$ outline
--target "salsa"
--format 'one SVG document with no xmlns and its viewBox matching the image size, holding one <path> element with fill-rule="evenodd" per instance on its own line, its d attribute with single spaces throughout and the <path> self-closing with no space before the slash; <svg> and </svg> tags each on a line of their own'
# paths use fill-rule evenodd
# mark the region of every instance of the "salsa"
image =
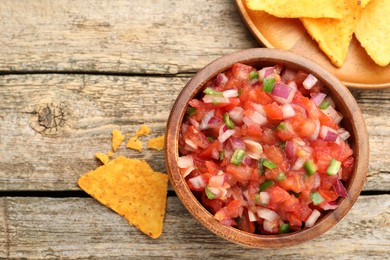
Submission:
<svg viewBox="0 0 390 260">
<path fill-rule="evenodd" d="M 208 209 L 220 223 L 252 233 L 265 234 L 285 233 L 313 226 L 324 212 L 338 208 L 338 197 L 348 197 L 344 184 L 349 179 L 354 166 L 353 152 L 348 144 L 349 132 L 340 126 L 343 115 L 336 110 L 334 102 L 321 82 L 313 75 L 304 71 L 295 71 L 279 65 L 258 69 L 245 64 L 237 63 L 206 83 L 201 93 L 189 102 L 189 106 L 180 130 L 178 167 L 187 184 L 204 207 Z"/>
</svg>

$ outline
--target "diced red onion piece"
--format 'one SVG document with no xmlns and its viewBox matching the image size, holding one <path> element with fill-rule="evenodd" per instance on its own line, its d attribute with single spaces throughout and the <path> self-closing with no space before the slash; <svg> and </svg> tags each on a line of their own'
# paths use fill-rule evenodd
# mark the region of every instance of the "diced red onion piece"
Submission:
<svg viewBox="0 0 390 260">
<path fill-rule="evenodd" d="M 229 99 L 224 97 L 213 95 L 205 95 L 202 99 L 204 103 L 221 103 L 226 104 L 224 103 L 229 103 L 230 101 Z"/>
<path fill-rule="evenodd" d="M 263 105 L 255 103 L 253 103 L 252 106 L 255 110 L 264 116 L 266 116 L 266 113 L 264 109 Z"/>
<path fill-rule="evenodd" d="M 338 129 L 337 131 L 339 135 L 342 140 L 346 140 L 350 137 L 350 133 L 343 128 Z"/>
<path fill-rule="evenodd" d="M 283 118 L 285 119 L 293 117 L 297 114 L 296 113 L 292 105 L 288 103 L 289 104 L 283 104 L 281 107 L 281 109 L 283 113 Z"/>
<path fill-rule="evenodd" d="M 185 143 L 191 148 L 193 149 L 197 149 L 198 147 L 198 145 L 197 145 L 189 139 L 185 139 Z"/>
<path fill-rule="evenodd" d="M 334 182 L 333 186 L 337 194 L 342 197 L 346 198 L 348 197 L 348 193 L 346 189 L 340 180 L 337 178 L 338 179 Z"/>
<path fill-rule="evenodd" d="M 226 90 L 222 92 L 223 96 L 226 98 L 237 97 L 239 96 L 238 91 L 237 89 L 228 89 L 230 90 Z"/>
<path fill-rule="evenodd" d="M 183 178 L 185 178 L 196 168 L 193 166 L 190 167 L 185 169 L 181 169 L 181 171 Z"/>
<path fill-rule="evenodd" d="M 212 119 L 211 117 L 207 124 L 207 127 L 205 128 L 212 128 L 217 126 L 223 122 L 223 120 L 221 118 L 213 116 Z"/>
<path fill-rule="evenodd" d="M 219 73 L 216 78 L 215 83 L 214 81 L 215 87 L 217 87 L 223 85 L 225 85 L 228 81 L 228 80 L 227 76 L 223 73 Z"/>
<path fill-rule="evenodd" d="M 192 126 L 193 125 L 195 128 L 199 128 L 200 126 L 200 125 L 194 118 L 190 117 L 188 117 L 188 119 Z"/>
<path fill-rule="evenodd" d="M 321 125 L 319 120 L 317 118 L 315 121 L 316 126 L 315 130 L 311 136 L 308 138 L 311 140 L 316 140 L 318 138 L 320 131 Z"/>
<path fill-rule="evenodd" d="M 202 130 L 207 129 L 209 121 L 214 115 L 215 114 L 215 110 L 210 110 L 203 118 L 200 124 L 199 129 Z"/>
<path fill-rule="evenodd" d="M 248 126 L 252 124 L 254 124 L 253 120 L 248 117 L 246 117 L 246 116 L 242 118 L 243 123 Z"/>
<path fill-rule="evenodd" d="M 294 164 L 291 168 L 291 170 L 297 171 L 296 170 L 302 169 L 303 166 L 306 160 L 305 158 L 298 157 Z"/>
<path fill-rule="evenodd" d="M 235 132 L 234 130 L 228 130 L 226 131 L 222 134 L 218 136 L 218 141 L 221 143 L 225 142 L 226 140 L 232 136 Z"/>
<path fill-rule="evenodd" d="M 309 74 L 306 79 L 302 83 L 305 89 L 310 90 L 318 81 L 318 79 L 314 76 L 311 74 Z"/>
<path fill-rule="evenodd" d="M 295 90 L 289 86 L 285 84 L 280 82 L 276 82 L 272 91 L 272 96 L 274 100 L 282 104 L 291 103 L 292 100 L 295 94 Z"/>
<path fill-rule="evenodd" d="M 254 163 L 253 164 L 254 160 L 250 159 L 252 158 L 248 156 L 250 155 L 246 156 L 245 156 L 243 160 L 243 163 L 248 166 L 251 167 L 252 167 Z"/>
<path fill-rule="evenodd" d="M 280 64 L 276 64 L 274 67 L 274 71 L 275 73 L 280 75 L 280 74 L 283 70 L 284 67 Z"/>
<path fill-rule="evenodd" d="M 338 135 L 337 131 L 332 128 L 328 127 L 329 126 L 322 125 L 320 129 L 320 134 L 319 134 L 321 138 L 325 141 L 334 142 L 337 140 L 338 136 Z"/>
<path fill-rule="evenodd" d="M 274 67 L 265 67 L 258 71 L 259 76 L 259 80 L 262 81 L 264 80 L 264 78 L 272 74 L 274 70 Z"/>
<path fill-rule="evenodd" d="M 319 205 L 322 209 L 327 210 L 332 210 L 337 209 L 339 205 L 338 206 L 337 202 L 333 201 L 330 201 L 332 202 L 322 203 Z"/>
<path fill-rule="evenodd" d="M 259 160 L 260 159 L 263 152 L 263 148 L 261 144 L 257 142 L 250 140 L 245 140 L 243 141 L 244 143 L 247 151 L 247 155 L 251 158 L 257 160 Z"/>
<path fill-rule="evenodd" d="M 178 167 L 181 168 L 187 168 L 193 166 L 194 166 L 194 164 L 193 159 L 191 155 L 185 155 L 187 156 L 182 156 L 178 157 L 177 164 L 178 162 Z"/>
<path fill-rule="evenodd" d="M 282 71 L 281 75 L 281 79 L 285 82 L 289 82 L 295 79 L 296 72 L 295 71 L 288 68 L 286 68 Z"/>
<path fill-rule="evenodd" d="M 269 204 L 270 200 L 270 196 L 268 192 L 263 192 L 265 191 L 259 193 L 259 197 L 261 205 L 265 206 Z"/>
<path fill-rule="evenodd" d="M 294 142 L 290 141 L 286 141 L 285 150 L 286 157 L 289 159 L 294 159 L 295 155 L 295 146 Z"/>
<path fill-rule="evenodd" d="M 217 175 L 210 177 L 209 182 L 209 186 L 216 187 L 222 187 L 225 177 L 225 175 Z"/>
<path fill-rule="evenodd" d="M 315 222 L 317 221 L 321 214 L 317 209 L 314 209 L 310 216 L 308 218 L 305 223 L 305 227 L 310 227 L 314 226 Z"/>
<path fill-rule="evenodd" d="M 199 189 L 207 187 L 206 186 L 206 184 L 202 175 L 199 175 L 189 179 L 188 181 L 192 184 L 195 189 Z"/>
<path fill-rule="evenodd" d="M 211 157 L 216 160 L 218 160 L 220 156 L 219 157 L 219 152 L 217 148 L 213 148 L 212 150 Z"/>
<path fill-rule="evenodd" d="M 276 229 L 278 222 L 276 221 L 269 221 L 265 220 L 263 223 L 263 229 L 268 232 L 270 233 L 274 233 Z"/>
<path fill-rule="evenodd" d="M 297 90 L 297 85 L 295 81 L 292 81 L 287 84 L 287 85 L 295 90 Z"/>
<path fill-rule="evenodd" d="M 267 118 L 263 116 L 263 115 L 256 111 L 253 111 L 253 112 L 249 117 L 253 122 L 261 126 L 267 123 Z"/>
<path fill-rule="evenodd" d="M 228 130 L 228 127 L 224 124 L 220 126 L 219 131 L 219 135 L 221 135 Z"/>
<path fill-rule="evenodd" d="M 318 94 L 314 94 L 311 98 L 311 102 L 312 100 L 318 107 L 324 99 L 325 99 L 326 95 L 327 94 L 321 93 L 316 93 Z"/>
<path fill-rule="evenodd" d="M 257 221 L 257 217 L 256 216 L 252 211 L 248 210 L 248 217 L 250 222 L 254 222 Z"/>
<path fill-rule="evenodd" d="M 239 149 L 243 149 L 244 151 L 246 147 L 244 141 L 242 139 L 236 138 L 230 138 L 229 141 L 231 145 L 234 150 Z"/>
<path fill-rule="evenodd" d="M 242 107 L 236 106 L 238 107 L 234 107 L 231 111 L 228 112 L 230 118 L 236 123 L 241 123 L 242 121 L 243 116 L 244 118 L 244 109 Z"/>
<path fill-rule="evenodd" d="M 279 218 L 279 215 L 275 212 L 269 209 L 265 208 L 260 208 L 256 210 L 259 217 L 269 221 L 273 221 Z"/>
<path fill-rule="evenodd" d="M 335 124 L 339 124 L 343 118 L 343 116 L 331 106 L 329 106 L 324 110 L 321 111 L 326 114 L 326 115 L 332 119 Z"/>
</svg>

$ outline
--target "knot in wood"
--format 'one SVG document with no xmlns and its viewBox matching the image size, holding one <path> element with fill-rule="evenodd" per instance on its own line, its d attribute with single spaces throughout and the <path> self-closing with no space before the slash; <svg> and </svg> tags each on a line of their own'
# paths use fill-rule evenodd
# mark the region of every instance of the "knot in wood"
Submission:
<svg viewBox="0 0 390 260">
<path fill-rule="evenodd" d="M 59 103 L 49 103 L 45 104 L 42 104 L 37 107 L 33 113 L 30 119 L 30 126 L 37 132 L 44 135 L 54 135 L 59 134 L 60 131 L 66 126 L 69 115 L 69 111 L 66 105 Z"/>
</svg>

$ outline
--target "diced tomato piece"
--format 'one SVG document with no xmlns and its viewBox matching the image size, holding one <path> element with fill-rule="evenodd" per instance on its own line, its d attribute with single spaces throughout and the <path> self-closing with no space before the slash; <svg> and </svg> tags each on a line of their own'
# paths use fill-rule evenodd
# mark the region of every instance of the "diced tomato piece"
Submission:
<svg viewBox="0 0 390 260">
<path fill-rule="evenodd" d="M 246 182 L 250 180 L 253 169 L 247 166 L 242 164 L 243 165 L 237 166 L 232 164 L 228 164 L 226 168 L 226 172 L 231 174 L 238 182 Z"/>
<path fill-rule="evenodd" d="M 201 201 L 202 199 L 202 204 L 209 210 L 214 214 L 220 210 L 224 205 L 224 204 L 221 200 L 217 199 L 208 199 L 204 191 L 202 194 Z"/>
<path fill-rule="evenodd" d="M 323 189 L 318 189 L 318 191 L 323 198 L 325 203 L 326 202 L 335 201 L 338 197 L 338 196 L 334 189 L 325 190 Z"/>
<path fill-rule="evenodd" d="M 216 140 L 214 142 L 208 145 L 208 147 L 207 147 L 199 153 L 198 154 L 199 157 L 207 159 L 211 159 L 212 157 L 212 153 L 214 149 L 218 149 L 219 147 L 219 142 L 220 141 Z"/>
<path fill-rule="evenodd" d="M 243 231 L 245 231 L 249 233 L 254 233 L 255 231 L 255 227 L 254 223 L 249 221 L 248 211 L 246 210 L 245 209 L 242 216 L 239 220 L 237 224 L 238 228 Z"/>
<path fill-rule="evenodd" d="M 185 135 L 185 139 L 189 139 L 190 140 L 195 144 L 201 148 L 205 148 L 209 146 L 210 143 L 209 142 L 206 137 L 202 132 L 197 130 L 194 126 L 188 126 Z"/>
<path fill-rule="evenodd" d="M 220 168 L 219 167 L 215 162 L 211 161 L 206 161 L 205 163 L 209 173 L 211 173 L 213 175 L 217 175 L 219 171 Z"/>
<path fill-rule="evenodd" d="M 279 186 L 288 191 L 292 191 L 296 193 L 300 193 L 302 191 L 303 187 L 303 174 L 299 172 L 294 172 L 290 171 L 290 172 L 285 173 L 286 177 L 286 179 L 282 181 L 279 181 L 278 184 Z"/>
<path fill-rule="evenodd" d="M 263 142 L 265 144 L 272 145 L 276 144 L 278 140 L 276 135 L 274 131 L 272 129 L 268 128 L 264 128 L 263 133 L 261 137 L 261 142 Z"/>
<path fill-rule="evenodd" d="M 227 204 L 226 208 L 228 212 L 228 216 L 231 218 L 236 218 L 238 217 L 240 213 L 242 202 L 239 200 L 232 200 Z"/>
<path fill-rule="evenodd" d="M 233 64 L 231 69 L 232 73 L 232 76 L 237 79 L 243 81 L 249 81 L 249 75 L 253 68 L 254 67 L 250 66 L 240 63 L 236 63 L 234 64 Z"/>
<path fill-rule="evenodd" d="M 339 144 L 340 151 L 338 157 L 337 157 L 339 161 L 343 162 L 344 161 L 353 154 L 353 150 L 343 141 L 340 141 L 340 146 Z"/>
<path fill-rule="evenodd" d="M 227 105 L 223 107 L 225 111 L 229 112 L 230 111 L 235 107 L 239 106 L 241 101 L 240 100 L 239 98 L 229 98 L 229 104 L 227 104 Z"/>
<path fill-rule="evenodd" d="M 268 146 L 263 146 L 264 152 L 269 160 L 273 161 L 274 163 L 278 164 L 282 163 L 285 159 L 283 151 L 281 150 L 279 146 L 272 145 Z"/>
<path fill-rule="evenodd" d="M 283 113 L 279 105 L 275 102 L 272 103 L 264 106 L 264 110 L 269 118 L 273 119 L 274 120 L 282 120 L 283 118 Z"/>
<path fill-rule="evenodd" d="M 241 135 L 245 136 L 252 137 L 256 140 L 260 140 L 263 134 L 263 130 L 258 124 L 252 123 L 254 124 L 247 125 L 243 125 L 241 128 Z"/>
<path fill-rule="evenodd" d="M 342 164 L 342 180 L 346 181 L 349 180 L 349 179 L 354 167 L 354 158 L 352 157 L 348 157 Z"/>
</svg>

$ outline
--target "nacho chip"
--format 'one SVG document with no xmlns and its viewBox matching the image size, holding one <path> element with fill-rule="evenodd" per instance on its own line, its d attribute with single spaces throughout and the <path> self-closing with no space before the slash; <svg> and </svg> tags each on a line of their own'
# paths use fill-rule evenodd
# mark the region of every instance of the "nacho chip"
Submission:
<svg viewBox="0 0 390 260">
<path fill-rule="evenodd" d="M 363 10 L 359 21 L 355 30 L 355 35 L 358 40 L 365 49 L 368 54 L 378 65 L 383 66 L 387 66 L 390 62 L 390 1 L 386 0 L 372 0 Z"/>
<path fill-rule="evenodd" d="M 134 136 L 130 138 L 126 145 L 127 148 L 139 151 L 140 152 L 142 152 L 143 148 L 143 144 L 140 140 L 139 141 L 137 136 Z"/>
<path fill-rule="evenodd" d="M 125 137 L 123 135 L 119 130 L 115 129 L 112 132 L 112 148 L 114 152 L 115 152 L 123 141 Z"/>
<path fill-rule="evenodd" d="M 162 151 L 164 148 L 164 135 L 160 136 L 155 138 L 153 138 L 148 141 L 148 146 L 147 144 L 148 149 L 154 149 L 160 151 Z"/>
<path fill-rule="evenodd" d="M 137 130 L 135 135 L 138 137 L 143 136 L 148 136 L 146 135 L 150 134 L 151 130 L 148 126 L 144 125 L 142 125 L 139 130 Z"/>
<path fill-rule="evenodd" d="M 355 28 L 362 9 L 355 0 L 338 0 L 339 10 L 342 12 L 343 18 L 341 19 L 320 18 L 316 19 L 308 18 L 300 18 L 308 32 L 318 43 L 320 48 L 330 59 L 333 65 L 340 67 L 342 66 L 346 58 L 353 32 Z"/>
<path fill-rule="evenodd" d="M 122 156 L 80 177 L 77 184 L 86 192 L 101 203 L 127 219 L 132 224 L 138 228 L 139 230 L 153 238 L 158 238 L 162 233 L 166 204 L 168 184 L 168 175 L 157 172 L 154 172 L 150 166 L 145 161 L 129 159 Z"/>
<path fill-rule="evenodd" d="M 283 18 L 299 18 L 303 17 L 314 18 L 324 17 L 331 18 L 342 18 L 342 14 L 338 9 L 337 2 L 340 0 L 247 0 L 246 3 L 248 8 L 254 11 L 264 11 L 272 15 Z"/>
<path fill-rule="evenodd" d="M 356 0 L 359 6 L 363 7 L 363 8 L 372 0 Z"/>
<path fill-rule="evenodd" d="M 114 153 L 113 151 L 110 151 L 107 153 L 108 157 L 113 157 Z"/>
<path fill-rule="evenodd" d="M 96 158 L 98 158 L 103 164 L 107 164 L 109 161 L 109 156 L 107 154 L 101 153 L 97 153 L 95 154 Z"/>
</svg>

